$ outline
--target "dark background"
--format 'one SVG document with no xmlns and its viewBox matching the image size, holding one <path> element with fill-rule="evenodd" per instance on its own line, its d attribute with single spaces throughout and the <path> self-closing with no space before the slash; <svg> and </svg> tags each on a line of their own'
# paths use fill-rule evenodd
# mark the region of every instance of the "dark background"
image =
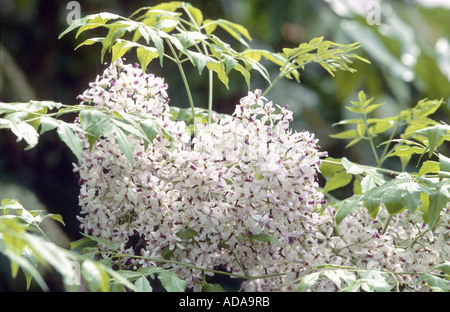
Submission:
<svg viewBox="0 0 450 312">
<path fill-rule="evenodd" d="M 305 129 L 316 134 L 323 149 L 334 157 L 346 156 L 355 162 L 373 164 L 368 150 L 361 144 L 350 150 L 344 150 L 342 141 L 330 140 L 329 135 L 338 132 L 331 125 L 348 116 L 343 107 L 362 89 L 377 102 L 386 102 L 380 117 L 393 115 L 406 108 L 411 107 L 423 98 L 448 100 L 450 95 L 450 44 L 445 50 L 445 43 L 450 41 L 450 9 L 443 7 L 425 7 L 413 1 L 384 1 L 380 14 L 381 25 L 368 25 L 366 6 L 353 7 L 344 1 L 304 0 L 199 0 L 190 2 L 203 11 L 204 17 L 212 19 L 223 18 L 243 25 L 248 29 L 253 39 L 250 46 L 279 52 L 284 47 L 292 47 L 318 36 L 340 43 L 361 42 L 362 47 L 357 53 L 371 61 L 371 65 L 355 62 L 356 74 L 340 72 L 333 78 L 317 66 L 310 66 L 302 73 L 300 85 L 285 79 L 267 97 L 283 106 L 287 104 L 294 113 L 295 121 L 292 127 L 298 130 Z M 66 21 L 68 1 L 46 0 L 0 0 L 0 102 L 25 102 L 31 100 L 50 100 L 67 104 L 77 104 L 76 99 L 105 67 L 100 62 L 100 44 L 73 50 L 83 39 L 74 40 L 74 31 L 58 41 L 58 36 L 68 25 Z M 75 217 L 78 212 L 78 183 L 72 171 L 73 156 L 53 131 L 41 136 L 38 146 L 29 151 L 24 151 L 25 142 L 15 142 L 15 137 L 5 130 L 0 130 L 0 189 L 0 199 L 32 193 L 50 212 L 62 214 L 66 224 L 62 229 L 68 240 L 61 240 L 62 245 L 80 237 L 78 222 Z M 128 16 L 140 7 L 154 5 L 161 1 L 114 1 L 80 0 L 81 16 L 106 11 Z M 217 82 L 214 97 L 214 110 L 231 113 L 236 103 L 248 91 L 242 76 L 231 74 L 229 91 Z M 181 107 L 188 107 L 184 88 L 177 70 L 167 61 L 161 69 L 158 62 L 152 62 L 147 70 L 164 77 L 169 86 L 170 104 Z M 195 69 L 187 71 L 196 104 L 206 105 L 207 75 L 200 76 Z M 434 118 L 449 123 L 449 107 L 446 103 Z M 268 86 L 253 73 L 252 88 L 264 88 Z M 401 70 L 413 72 L 412 79 L 406 79 Z M 9 192 L 9 185 L 15 185 L 17 194 Z M 274 79 L 278 69 L 269 65 Z M 126 57 L 132 62 L 134 56 Z M 404 55 L 412 55 L 409 59 Z"/>
</svg>

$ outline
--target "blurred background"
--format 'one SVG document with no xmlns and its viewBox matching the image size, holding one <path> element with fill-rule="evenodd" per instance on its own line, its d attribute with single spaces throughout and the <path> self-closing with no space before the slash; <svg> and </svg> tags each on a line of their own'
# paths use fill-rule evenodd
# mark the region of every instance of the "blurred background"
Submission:
<svg viewBox="0 0 450 312">
<path fill-rule="evenodd" d="M 197 0 L 189 2 L 203 11 L 204 17 L 212 19 L 223 18 L 244 25 L 252 35 L 251 47 L 279 52 L 284 47 L 293 47 L 319 36 L 340 43 L 360 42 L 362 47 L 357 53 L 371 61 L 370 65 L 358 61 L 353 64 L 358 73 L 337 72 L 334 78 L 317 66 L 307 66 L 301 77 L 301 84 L 285 79 L 267 95 L 269 99 L 282 105 L 288 105 L 294 112 L 294 129 L 314 132 L 319 139 L 321 147 L 334 157 L 348 156 L 352 161 L 371 165 L 370 152 L 360 145 L 344 151 L 342 141 L 330 140 L 329 135 L 340 130 L 330 127 L 334 123 L 349 117 L 343 107 L 351 100 L 355 100 L 358 92 L 362 89 L 377 102 L 385 102 L 379 117 L 396 115 L 399 111 L 414 106 L 421 98 L 444 99 L 446 103 L 434 118 L 449 123 L 450 71 L 450 0 L 399 0 L 393 1 L 351 0 Z M 0 0 L 0 102 L 26 102 L 30 100 L 49 100 L 76 105 L 76 99 L 105 67 L 100 62 L 100 44 L 73 50 L 83 39 L 74 40 L 74 33 L 70 33 L 58 41 L 58 35 L 67 27 L 68 1 L 46 0 Z M 72 171 L 73 156 L 53 131 L 41 136 L 38 146 L 29 151 L 24 151 L 25 143 L 15 143 L 15 137 L 5 130 L 0 130 L 0 198 L 17 198 L 29 209 L 40 207 L 54 213 L 62 214 L 66 227 L 57 226 L 49 231 L 59 245 L 68 247 L 68 242 L 80 238 L 77 216 L 78 210 L 78 183 Z M 140 7 L 154 5 L 162 1 L 119 1 L 79 0 L 81 16 L 106 11 L 128 16 Z M 231 113 L 241 97 L 248 92 L 242 76 L 231 73 L 229 90 L 217 82 L 214 97 L 214 109 L 219 112 Z M 167 60 L 162 69 L 155 60 L 147 70 L 164 77 L 169 86 L 170 104 L 181 107 L 188 107 L 183 85 L 176 69 Z M 187 71 L 196 104 L 206 105 L 207 75 L 199 76 L 197 70 Z M 252 88 L 266 89 L 267 84 L 253 73 Z M 279 68 L 268 65 L 274 79 Z M 132 52 L 127 60 L 134 62 Z"/>
</svg>

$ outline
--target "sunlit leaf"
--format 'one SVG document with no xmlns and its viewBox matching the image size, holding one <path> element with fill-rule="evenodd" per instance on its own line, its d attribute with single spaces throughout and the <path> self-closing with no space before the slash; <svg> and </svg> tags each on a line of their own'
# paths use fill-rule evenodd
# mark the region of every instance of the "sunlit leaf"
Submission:
<svg viewBox="0 0 450 312">
<path fill-rule="evenodd" d="M 419 176 L 422 176 L 429 173 L 437 173 L 440 169 L 439 163 L 434 161 L 427 161 L 423 163 L 419 171 Z"/>
<path fill-rule="evenodd" d="M 153 59 L 158 57 L 159 55 L 157 49 L 150 47 L 138 47 L 136 50 L 138 59 L 140 63 L 142 69 L 145 73 L 145 71 L 148 65 Z"/>
<path fill-rule="evenodd" d="M 351 181 L 353 177 L 350 173 L 349 175 L 346 171 L 340 171 L 332 175 L 330 179 L 327 179 L 324 190 L 324 193 L 327 193 L 331 191 L 345 186 L 348 185 Z"/>
</svg>

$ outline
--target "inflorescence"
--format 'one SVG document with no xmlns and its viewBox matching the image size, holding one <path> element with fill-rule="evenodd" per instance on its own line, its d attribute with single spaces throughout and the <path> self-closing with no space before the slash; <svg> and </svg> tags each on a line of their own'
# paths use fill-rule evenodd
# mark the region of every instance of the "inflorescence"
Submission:
<svg viewBox="0 0 450 312">
<path fill-rule="evenodd" d="M 327 206 L 322 193 L 318 191 L 317 175 L 321 160 L 326 154 L 318 151 L 317 140 L 308 131 L 296 132 L 289 128 L 294 117 L 287 107 L 280 107 L 268 101 L 256 90 L 241 99 L 232 115 L 221 116 L 214 114 L 214 123 L 198 125 L 198 132 L 192 137 L 186 124 L 170 115 L 167 85 L 163 79 L 143 72 L 138 66 L 125 65 L 119 58 L 79 97 L 83 105 L 93 105 L 125 113 L 139 112 L 152 115 L 160 130 L 153 143 L 146 148 L 143 139 L 130 135 L 129 140 L 134 148 L 134 167 L 118 147 L 112 135 L 99 138 L 92 149 L 84 135 L 80 134 L 84 142 L 83 161 L 75 166 L 74 171 L 78 173 L 80 184 L 81 227 L 87 234 L 107 240 L 112 244 L 100 244 L 99 248 L 106 256 L 115 251 L 111 246 L 114 242 L 119 246 L 117 252 L 129 256 L 114 258 L 120 268 L 136 269 L 140 267 L 159 266 L 167 269 L 175 267 L 179 277 L 186 281 L 189 288 L 201 290 L 203 280 L 208 272 L 196 268 L 219 269 L 245 276 L 269 276 L 246 283 L 246 290 L 287 290 L 296 286 L 288 283 L 299 278 L 314 266 L 321 264 L 350 265 L 370 269 L 416 272 L 428 271 L 442 259 L 448 259 L 449 245 L 445 242 L 446 228 L 427 232 L 422 238 L 427 244 L 414 244 L 408 249 L 395 246 L 426 231 L 412 218 L 394 216 L 388 231 L 381 234 L 379 220 L 373 220 L 364 209 L 349 216 L 336 227 L 333 208 Z M 314 290 L 335 290 L 334 284 L 325 279 Z M 166 259 L 190 265 L 185 268 L 173 262 L 156 261 Z M 414 275 L 405 275 L 405 283 L 414 279 Z"/>
</svg>

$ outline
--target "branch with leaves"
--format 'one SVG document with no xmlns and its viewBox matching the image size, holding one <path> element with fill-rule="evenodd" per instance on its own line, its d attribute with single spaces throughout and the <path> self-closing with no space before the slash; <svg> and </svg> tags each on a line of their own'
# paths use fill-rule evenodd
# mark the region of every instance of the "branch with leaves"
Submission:
<svg viewBox="0 0 450 312">
<path fill-rule="evenodd" d="M 243 26 L 223 19 L 213 20 L 205 19 L 201 11 L 188 3 L 173 1 L 139 9 L 129 17 L 104 12 L 87 16 L 73 23 L 61 34 L 60 38 L 77 29 L 75 38 L 91 30 L 104 28 L 105 36 L 86 39 L 75 48 L 101 43 L 101 62 L 109 52 L 112 64 L 134 49 L 144 75 L 151 62 L 158 59 L 160 67 L 167 60 L 176 64 L 186 91 L 189 108 L 170 107 L 170 120 L 184 123 L 188 137 L 199 135 L 199 131 L 213 126 L 213 78 L 217 79 L 228 89 L 230 72 L 239 71 L 250 91 L 252 72 L 257 72 L 269 86 L 263 91 L 249 94 L 251 105 L 258 103 L 259 96 L 265 97 L 283 77 L 300 82 L 301 71 L 309 64 L 316 63 L 333 76 L 337 70 L 355 72 L 351 65 L 354 60 L 369 62 L 353 52 L 360 47 L 358 43 L 344 45 L 317 38 L 293 48 L 285 48 L 279 53 L 250 47 L 251 35 Z M 449 126 L 432 120 L 431 116 L 442 104 L 443 100 L 422 100 L 414 107 L 389 118 L 376 118 L 371 115 L 382 106 L 360 92 L 357 100 L 346 108 L 357 116 L 334 125 L 347 128 L 332 138 L 350 140 L 347 147 L 367 141 L 373 154 L 375 166 L 362 165 L 345 158 L 340 159 L 330 158 L 323 160 L 320 169 L 326 181 L 323 191 L 330 199 L 328 203 L 336 208 L 336 215 L 332 214 L 334 230 L 319 230 L 304 247 L 316 252 L 316 244 L 322 244 L 340 256 L 334 241 L 339 235 L 337 229 L 345 219 L 365 207 L 372 218 L 377 218 L 385 208 L 389 216 L 378 236 L 385 234 L 392 219 L 404 212 L 420 213 L 429 227 L 397 248 L 411 249 L 423 237 L 437 227 L 450 199 L 450 159 L 438 151 L 442 144 L 450 140 Z M 26 210 L 15 200 L 4 200 L 0 207 L 0 252 L 10 259 L 12 276 L 17 276 L 19 266 L 24 270 L 29 287 L 33 278 L 44 291 L 48 288 L 36 264 L 52 267 L 66 279 L 74 261 L 80 265 L 82 278 L 91 291 L 125 290 L 140 291 L 153 291 L 148 278 L 156 275 L 164 288 L 169 291 L 185 291 L 187 282 L 177 275 L 177 269 L 186 269 L 225 275 L 245 280 L 244 286 L 253 281 L 291 276 L 290 272 L 277 271 L 265 274 L 252 274 L 237 253 L 225 243 L 217 247 L 232 255 L 238 269 L 234 272 L 225 272 L 192 264 L 183 258 L 171 259 L 176 248 L 167 244 L 160 257 L 121 253 L 119 243 L 100 237 L 89 235 L 73 243 L 69 251 L 55 246 L 47 240 L 39 225 L 44 218 L 52 218 L 62 223 L 61 216 Z M 133 168 L 136 161 L 135 151 L 129 136 L 142 140 L 145 150 L 152 146 L 157 138 L 173 143 L 174 139 L 164 122 L 147 113 L 101 107 L 84 100 L 81 105 L 67 105 L 50 101 L 31 101 L 27 103 L 0 103 L 0 129 L 8 129 L 27 144 L 26 150 L 38 145 L 39 136 L 53 129 L 73 153 L 80 164 L 83 160 L 83 152 L 91 151 L 108 135 Z M 398 280 L 395 272 L 329 264 L 323 264 L 302 273 L 282 286 L 297 285 L 297 291 L 306 291 L 324 279 L 328 279 L 341 291 L 390 291 L 405 283 Z M 196 107 L 186 72 L 186 64 L 193 66 L 201 75 L 208 70 L 208 109 Z M 438 291 L 448 291 L 448 261 L 434 266 L 431 273 L 419 274 L 418 284 L 425 282 L 428 288 Z M 273 248 L 285 259 L 282 241 L 269 234 L 248 232 L 238 236 L 237 242 Z M 187 225 L 174 234 L 174 240 L 196 244 L 200 233 Z M 330 192 L 349 185 L 353 181 L 353 196 L 343 200 L 334 200 Z M 120 262 L 131 260 L 159 263 L 158 266 L 128 269 Z M 401 169 L 397 171 L 385 167 L 387 159 L 399 156 Z M 271 102 L 249 117 L 245 116 L 251 123 L 258 114 L 273 114 Z M 273 127 L 282 124 L 284 118 L 289 122 L 291 117 L 286 110 L 281 109 L 280 122 L 271 122 Z M 218 284 L 209 284 L 203 279 L 202 290 L 223 290 Z M 312 212 L 324 217 L 327 206 L 320 200 L 320 207 L 315 207 Z M 234 38 L 233 46 L 221 39 L 219 29 Z M 279 68 L 274 79 L 270 70 L 264 64 L 263 59 Z M 416 173 L 408 169 L 414 156 L 419 157 Z M 62 115 L 73 115 L 76 122 L 68 123 L 62 120 Z M 238 170 L 242 164 L 234 162 L 225 167 Z M 284 237 L 290 245 L 294 242 L 294 237 Z M 377 139 L 387 133 L 388 139 L 382 142 Z M 254 178 L 259 181 L 264 178 L 259 172 Z M 224 179 L 225 184 L 235 184 L 232 179 Z M 288 156 L 289 148 L 283 155 L 288 159 L 299 156 Z M 133 219 L 129 211 L 127 224 Z M 347 249 L 353 244 L 342 242 Z M 109 251 L 105 251 L 98 246 L 107 246 Z M 77 290 L 70 285 L 66 285 L 69 290 Z M 189 170 L 197 171 L 192 163 Z M 102 261 L 95 260 L 101 254 Z"/>
<path fill-rule="evenodd" d="M 347 186 L 353 180 L 353 188 L 355 195 L 337 203 L 337 223 L 363 205 L 368 209 L 374 219 L 382 205 L 393 215 L 401 212 L 406 209 L 413 213 L 418 209 L 422 212 L 424 221 L 431 226 L 435 225 L 442 210 L 446 208 L 450 200 L 450 185 L 449 181 L 450 165 L 450 159 L 437 151 L 444 142 L 450 141 L 450 126 L 435 121 L 429 117 L 437 111 L 442 104 L 443 100 L 421 100 L 415 107 L 401 111 L 397 116 L 383 118 L 370 118 L 370 114 L 384 104 L 373 104 L 373 98 L 368 99 L 364 92 L 359 92 L 359 102 L 353 101 L 345 108 L 362 117 L 340 121 L 334 126 L 353 126 L 354 129 L 346 130 L 330 136 L 337 139 L 352 140 L 345 146 L 348 148 L 362 141 L 367 141 L 371 148 L 377 166 L 373 167 L 357 164 L 346 158 L 324 160 L 321 170 L 327 181 L 324 189 L 325 193 Z M 400 161 L 402 170 L 398 171 L 383 168 L 385 161 L 391 157 L 398 157 Z M 418 172 L 406 172 L 405 170 L 414 155 L 419 155 Z M 376 142 L 376 138 L 386 133 L 390 134 L 387 141 Z M 428 156 L 430 160 L 422 161 L 424 156 Z"/>
</svg>

